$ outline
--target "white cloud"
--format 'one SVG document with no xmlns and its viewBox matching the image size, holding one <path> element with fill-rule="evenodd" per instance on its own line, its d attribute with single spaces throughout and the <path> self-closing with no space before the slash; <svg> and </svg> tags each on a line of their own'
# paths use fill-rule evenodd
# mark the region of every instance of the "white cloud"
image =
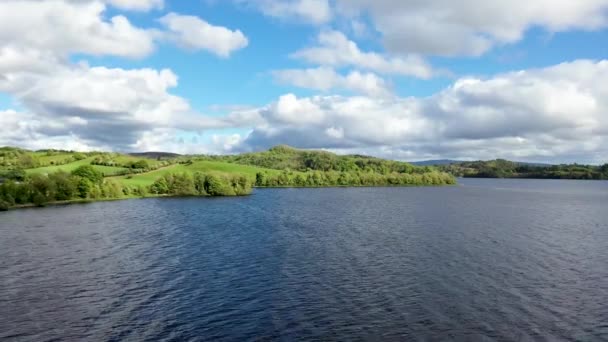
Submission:
<svg viewBox="0 0 608 342">
<path fill-rule="evenodd" d="M 216 134 L 212 136 L 212 145 L 219 147 L 219 151 L 227 153 L 233 152 L 233 149 L 242 143 L 242 137 L 240 134 L 222 135 L 218 135 Z M 217 152 L 218 150 L 214 151 Z"/>
<path fill-rule="evenodd" d="M 188 101 L 168 93 L 169 89 L 177 85 L 177 77 L 169 70 L 158 71 L 150 69 L 129 70 L 92 67 L 85 65 L 74 66 L 64 65 L 47 74 L 11 73 L 9 82 L 0 80 L 0 90 L 7 89 L 14 99 L 27 109 L 27 114 L 18 114 L 24 123 L 32 123 L 27 126 L 29 134 L 39 140 L 43 137 L 59 137 L 72 138 L 93 147 L 112 147 L 121 149 L 133 144 L 141 133 L 156 127 L 175 127 L 182 124 L 178 118 L 188 114 L 190 110 Z"/>
<path fill-rule="evenodd" d="M 170 14 L 162 19 L 171 31 L 135 27 L 124 15 L 107 17 L 106 5 L 125 10 L 147 10 L 163 7 L 163 1 L 157 0 L 7 0 L 0 2 L 0 91 L 9 95 L 22 109 L 18 111 L 6 110 L 0 112 L 1 118 L 0 143 L 36 148 L 49 147 L 83 149 L 132 149 L 146 146 L 143 140 L 181 132 L 200 132 L 206 129 L 232 127 L 254 122 L 257 116 L 245 112 L 219 118 L 199 115 L 192 110 L 187 100 L 170 93 L 178 82 L 177 76 L 169 69 L 158 70 L 147 68 L 129 70 L 99 66 L 91 67 L 86 62 L 72 63 L 69 59 L 75 54 L 136 58 L 145 57 L 154 51 L 156 42 L 170 35 L 188 48 L 205 49 L 222 56 L 227 56 L 235 47 L 246 45 L 246 39 L 241 32 L 210 25 L 195 17 Z"/>
<path fill-rule="evenodd" d="M 522 160 L 553 161 L 606 162 L 608 154 L 608 61 L 579 60 L 546 68 L 511 72 L 484 79 L 465 76 L 438 94 L 425 98 L 317 96 L 300 98 L 292 94 L 283 95 L 275 102 L 260 108 L 242 108 L 225 117 L 207 117 L 193 114 L 186 100 L 170 94 L 170 88 L 177 86 L 177 77 L 169 70 L 158 71 L 149 69 L 127 70 L 82 65 L 68 67 L 50 75 L 40 75 L 25 87 L 13 91 L 13 95 L 28 110 L 20 112 L 7 110 L 0 112 L 0 123 L 4 128 L 0 133 L 0 144 L 33 147 L 93 148 L 135 150 L 167 150 L 181 152 L 232 152 L 265 148 L 282 142 L 300 147 L 330 149 L 340 152 L 373 154 L 393 158 L 418 159 L 443 157 L 468 159 L 507 158 Z M 219 128 L 252 128 L 250 135 L 216 135 L 207 143 L 177 137 L 197 135 L 205 130 Z"/>
<path fill-rule="evenodd" d="M 299 100 L 294 94 L 288 94 L 280 97 L 277 101 L 266 108 L 261 109 L 260 115 L 272 123 L 280 123 L 300 125 L 314 124 L 318 124 L 324 121 L 325 112 L 314 102 L 314 99 L 304 98 Z"/>
<path fill-rule="evenodd" d="M 345 76 L 341 75 L 331 68 L 325 67 L 319 67 L 320 68 L 278 70 L 273 72 L 275 79 L 280 83 L 292 85 L 303 88 L 318 90 L 326 92 L 333 89 L 343 89 L 357 93 L 364 94 L 371 96 L 378 96 L 385 97 L 391 94 L 388 84 L 382 78 L 373 73 L 362 73 L 358 71 L 352 71 Z"/>
<path fill-rule="evenodd" d="M 365 52 L 360 50 L 356 43 L 348 39 L 343 33 L 336 31 L 322 31 L 317 38 L 318 46 L 303 49 L 294 53 L 292 57 L 303 60 L 307 62 L 325 66 L 341 67 L 350 66 L 385 74 L 392 74 L 408 76 L 413 76 L 424 79 L 432 78 L 434 72 L 424 59 L 415 55 L 409 55 L 404 58 L 398 57 L 388 57 L 376 52 Z"/>
<path fill-rule="evenodd" d="M 32 49 L 45 54 L 50 52 L 58 56 L 65 56 L 71 53 L 82 53 L 92 55 L 111 55 L 134 58 L 146 56 L 154 50 L 154 43 L 152 31 L 134 27 L 125 16 L 119 15 L 112 17 L 107 20 L 103 17 L 105 5 L 98 1 L 87 1 L 71 2 L 60 0 L 37 1 L 27 0 L 4 0 L 0 5 L 0 41 L 4 49 L 11 47 L 14 51 L 20 51 Z"/>
<path fill-rule="evenodd" d="M 93 146 L 89 143 L 81 140 L 77 137 L 69 134 L 63 135 L 48 135 L 43 132 L 52 132 L 62 125 L 52 121 L 45 120 L 38 116 L 13 110 L 0 111 L 0 127 L 3 127 L 0 131 L 0 146 L 17 146 L 34 149 L 46 149 L 50 148 L 86 151 L 97 148 L 98 149 L 109 148 L 109 145 L 101 146 Z"/>
<path fill-rule="evenodd" d="M 38 148 L 46 142 L 51 146 L 79 146 L 85 149 L 131 150 L 153 145 L 145 141 L 160 138 L 163 134 L 183 132 L 200 133 L 209 129 L 233 128 L 253 125 L 259 121 L 259 113 L 246 110 L 223 117 L 208 117 L 194 112 L 186 99 L 170 94 L 171 89 L 178 85 L 177 76 L 170 70 L 139 69 L 127 70 L 118 68 L 92 67 L 85 64 L 77 65 L 57 65 L 53 71 L 38 74 L 28 71 L 11 73 L 4 79 L 0 79 L 0 90 L 8 93 L 26 109 L 22 112 L 2 111 L 2 127 L 7 129 L 0 130 L 0 143 Z M 178 147 L 184 144 L 171 145 L 169 140 L 162 140 L 168 142 L 168 147 Z"/>
<path fill-rule="evenodd" d="M 579 29 L 584 30 L 593 30 L 608 27 L 608 0 L 499 0 L 489 1 L 467 0 L 460 1 L 446 0 L 427 1 L 361 0 L 336 0 L 336 12 L 348 17 L 362 14 L 371 18 L 377 30 L 383 34 L 385 45 L 389 51 L 407 54 L 411 53 L 448 56 L 463 55 L 480 55 L 497 45 L 514 43 L 522 39 L 526 31 L 532 27 L 540 27 L 550 32 L 559 32 Z"/>
<path fill-rule="evenodd" d="M 160 22 L 167 27 L 170 33 L 167 34 L 168 38 L 184 48 L 195 50 L 204 49 L 223 57 L 228 57 L 233 51 L 241 49 L 248 45 L 248 40 L 240 30 L 231 30 L 224 27 L 212 25 L 197 17 L 193 16 L 180 15 L 173 13 L 169 13 L 160 19 Z"/>
<path fill-rule="evenodd" d="M 249 41 L 241 31 L 228 29 L 220 26 L 214 26 L 195 16 L 187 16 L 171 13 L 161 18 L 161 23 L 169 30 L 165 31 L 154 29 L 135 27 L 123 14 L 106 18 L 106 3 L 96 0 L 71 1 L 67 0 L 5 0 L 0 3 L 0 41 L 1 45 L 0 66 L 7 63 L 9 57 L 13 64 L 20 59 L 27 60 L 35 67 L 50 60 L 65 59 L 70 55 L 76 53 L 99 56 L 109 55 L 132 58 L 143 58 L 152 53 L 158 40 L 168 39 L 185 48 L 196 50 L 206 50 L 223 57 L 228 57 L 232 51 L 246 47 Z M 163 1 L 151 1 L 115 0 L 110 3 L 116 6 L 143 10 L 150 6 L 161 6 Z"/>
<path fill-rule="evenodd" d="M 240 148 L 244 150 L 259 149 L 282 143 L 309 148 L 328 148 L 346 152 L 356 151 L 396 158 L 444 157 L 477 159 L 502 157 L 529 160 L 559 160 L 604 162 L 608 157 L 608 62 L 582 60 L 546 68 L 500 74 L 488 79 L 462 78 L 445 90 L 427 98 L 387 98 L 320 96 L 300 99 L 293 95 L 283 96 L 275 103 L 258 110 L 264 119 L 243 142 Z"/>
<path fill-rule="evenodd" d="M 548 2 L 543 1 L 478 3 L 468 0 L 455 5 L 451 2 L 336 0 L 340 14 L 359 20 L 382 34 L 390 54 L 364 51 L 340 32 L 322 30 L 314 46 L 297 51 L 293 56 L 316 66 L 308 69 L 275 70 L 277 80 L 291 85 L 323 91 L 344 90 L 361 96 L 324 96 L 298 97 L 290 93 L 261 108 L 240 108 L 225 116 L 204 116 L 192 111 L 189 101 L 172 93 L 179 80 L 171 70 L 113 68 L 70 62 L 73 54 L 142 58 L 152 53 L 159 40 L 169 40 L 186 48 L 227 56 L 249 44 L 242 31 L 212 25 L 199 18 L 171 13 L 160 19 L 159 30 L 136 26 L 125 15 L 109 15 L 121 10 L 145 11 L 162 8 L 163 0 L 7 0 L 0 2 L 0 92 L 6 93 L 18 104 L 19 110 L 0 110 L 0 144 L 40 148 L 47 147 L 80 149 L 159 150 L 202 152 L 251 150 L 286 142 L 300 147 L 327 148 L 345 152 L 360 152 L 396 158 L 420 159 L 428 157 L 477 158 L 500 157 L 529 160 L 570 160 L 604 162 L 608 157 L 608 61 L 577 61 L 546 68 L 500 74 L 489 78 L 463 77 L 444 90 L 427 98 L 400 98 L 390 94 L 389 86 L 380 75 L 404 75 L 427 79 L 437 74 L 421 56 L 425 54 L 458 55 L 478 55 L 497 45 L 518 41 L 529 26 L 536 25 L 551 31 L 600 28 L 606 26 L 606 1 Z M 268 0 L 261 8 L 269 16 L 326 24 L 335 16 L 325 1 L 294 1 Z M 209 129 L 231 129 L 230 135 L 213 135 L 210 142 L 199 142 L 197 137 Z"/>
<path fill-rule="evenodd" d="M 267 16 L 278 18 L 282 20 L 294 20 L 317 24 L 321 24 L 326 23 L 332 19 L 332 12 L 329 0 L 234 0 L 235 2 L 248 5 L 257 9 Z"/>
<path fill-rule="evenodd" d="M 106 0 L 113 6 L 122 9 L 127 10 L 144 11 L 148 11 L 154 9 L 162 9 L 164 6 L 164 0 Z"/>
</svg>

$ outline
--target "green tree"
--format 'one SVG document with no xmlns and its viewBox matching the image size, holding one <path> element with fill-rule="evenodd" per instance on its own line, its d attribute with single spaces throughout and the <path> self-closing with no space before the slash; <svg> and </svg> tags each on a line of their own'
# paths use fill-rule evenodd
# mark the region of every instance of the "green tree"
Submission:
<svg viewBox="0 0 608 342">
<path fill-rule="evenodd" d="M 115 199 L 120 198 L 124 195 L 123 188 L 118 182 L 112 179 L 106 179 L 102 187 L 102 196 L 106 198 L 108 198 Z"/>
<path fill-rule="evenodd" d="M 55 199 L 61 201 L 68 200 L 73 198 L 77 196 L 77 181 L 74 177 L 67 173 L 62 171 L 58 171 L 60 172 L 53 173 L 48 176 L 55 185 Z"/>
<path fill-rule="evenodd" d="M 22 154 L 18 157 L 17 164 L 19 168 L 25 169 L 34 168 L 38 166 L 38 163 L 36 159 L 31 155 L 26 153 L 27 154 Z"/>
<path fill-rule="evenodd" d="M 76 161 L 77 161 L 81 160 L 86 159 L 86 155 L 82 153 L 74 153 L 72 156 L 72 158 Z"/>
<path fill-rule="evenodd" d="M 16 169 L 12 170 L 9 170 L 0 175 L 0 177 L 2 177 L 9 180 L 15 180 L 13 181 L 23 182 L 26 178 L 26 172 L 22 169 Z"/>
<path fill-rule="evenodd" d="M 84 165 L 79 167 L 73 171 L 72 172 L 73 175 L 89 180 L 91 183 L 96 184 L 101 184 L 103 180 L 103 174 L 92 166 L 90 165 Z"/>
<path fill-rule="evenodd" d="M 259 172 L 257 173 L 256 174 L 256 186 L 266 186 L 266 177 L 265 173 Z"/>
<path fill-rule="evenodd" d="M 166 177 L 162 177 L 158 179 L 151 185 L 150 192 L 156 194 L 168 194 L 169 190 L 169 185 L 167 181 Z"/>
<path fill-rule="evenodd" d="M 79 197 L 85 199 L 89 197 L 95 184 L 90 180 L 87 178 L 78 177 L 77 179 L 76 177 L 76 185 Z"/>
<path fill-rule="evenodd" d="M 214 196 L 223 196 L 228 194 L 232 191 L 228 187 L 226 183 L 218 176 L 212 174 L 208 174 L 205 178 L 205 190 L 209 195 Z"/>
<path fill-rule="evenodd" d="M 205 176 L 203 173 L 199 172 L 195 172 L 193 176 L 194 185 L 197 195 L 203 196 L 208 194 L 205 189 Z"/>
<path fill-rule="evenodd" d="M 131 164 L 130 167 L 136 169 L 147 169 L 149 168 L 149 164 L 147 160 L 141 159 L 143 160 L 140 160 Z"/>
</svg>

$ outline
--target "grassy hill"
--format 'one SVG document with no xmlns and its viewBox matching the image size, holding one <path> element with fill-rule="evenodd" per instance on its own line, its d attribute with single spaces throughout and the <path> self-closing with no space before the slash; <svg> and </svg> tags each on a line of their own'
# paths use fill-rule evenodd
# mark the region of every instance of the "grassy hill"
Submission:
<svg viewBox="0 0 608 342">
<path fill-rule="evenodd" d="M 303 150 L 296 149 L 285 145 L 279 145 L 266 151 L 229 156 L 223 157 L 223 160 L 240 164 L 251 165 L 272 169 L 282 170 L 287 169 L 304 172 L 312 170 L 322 171 L 357 172 L 374 172 L 384 174 L 393 172 L 400 173 L 423 173 L 432 171 L 433 168 L 415 166 L 409 163 L 383 159 L 368 156 L 356 155 L 339 155 L 325 151 Z"/>
<path fill-rule="evenodd" d="M 32 151 L 8 147 L 0 148 L 0 209 L 17 206 L 63 201 L 110 199 L 151 196 L 180 195 L 217 196 L 246 195 L 254 187 L 393 186 L 447 185 L 456 183 L 454 177 L 430 167 L 418 167 L 407 163 L 356 155 L 340 156 L 329 152 L 300 150 L 285 146 L 278 146 L 267 151 L 229 156 L 212 156 L 198 155 L 182 156 L 158 152 L 137 154 L 124 154 L 108 152 L 81 152 L 50 150 Z"/>
<path fill-rule="evenodd" d="M 56 172 L 61 171 L 67 172 L 71 172 L 81 166 L 86 165 L 90 165 L 94 158 L 95 157 L 91 157 L 76 161 L 71 162 L 61 165 L 55 165 L 38 167 L 25 170 L 27 174 L 47 174 Z M 116 166 L 92 165 L 94 168 L 104 174 L 104 176 L 109 176 L 127 173 L 128 169 L 124 167 Z"/>
<path fill-rule="evenodd" d="M 269 169 L 246 165 L 241 165 L 232 163 L 206 160 L 195 161 L 190 164 L 174 164 L 160 169 L 145 173 L 118 177 L 113 178 L 128 186 L 148 186 L 161 177 L 168 174 L 177 173 L 192 173 L 196 172 L 222 174 L 238 174 L 246 176 L 254 183 L 257 174 L 261 172 L 272 175 L 276 175 L 281 172 L 277 170 Z"/>
</svg>

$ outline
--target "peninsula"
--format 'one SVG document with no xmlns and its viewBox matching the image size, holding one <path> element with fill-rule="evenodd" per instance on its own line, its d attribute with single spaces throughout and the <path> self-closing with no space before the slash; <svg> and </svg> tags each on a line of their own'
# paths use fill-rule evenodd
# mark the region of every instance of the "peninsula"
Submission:
<svg viewBox="0 0 608 342">
<path fill-rule="evenodd" d="M 165 153 L 150 153 L 128 154 L 109 152 L 80 152 L 57 150 L 45 150 L 31 151 L 13 147 L 0 147 L 0 210 L 6 210 L 13 207 L 42 206 L 50 203 L 115 199 L 156 196 L 240 196 L 250 194 L 253 187 L 337 187 L 360 186 L 435 186 L 456 184 L 455 177 L 432 166 L 415 166 L 408 163 L 358 155 L 338 155 L 324 151 L 301 150 L 282 145 L 262 152 L 218 156 L 206 155 L 180 155 Z"/>
</svg>

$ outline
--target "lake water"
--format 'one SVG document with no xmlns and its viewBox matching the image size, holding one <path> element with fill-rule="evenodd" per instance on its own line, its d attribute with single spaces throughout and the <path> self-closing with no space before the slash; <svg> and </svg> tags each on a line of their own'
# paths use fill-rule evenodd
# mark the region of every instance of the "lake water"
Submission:
<svg viewBox="0 0 608 342">
<path fill-rule="evenodd" d="M 0 339 L 23 341 L 221 340 L 232 341 L 263 340 L 436 340 L 511 341 L 608 340 L 608 181 L 504 180 L 463 179 L 455 188 L 258 189 L 248 198 L 141 199 L 0 212 Z"/>
</svg>

